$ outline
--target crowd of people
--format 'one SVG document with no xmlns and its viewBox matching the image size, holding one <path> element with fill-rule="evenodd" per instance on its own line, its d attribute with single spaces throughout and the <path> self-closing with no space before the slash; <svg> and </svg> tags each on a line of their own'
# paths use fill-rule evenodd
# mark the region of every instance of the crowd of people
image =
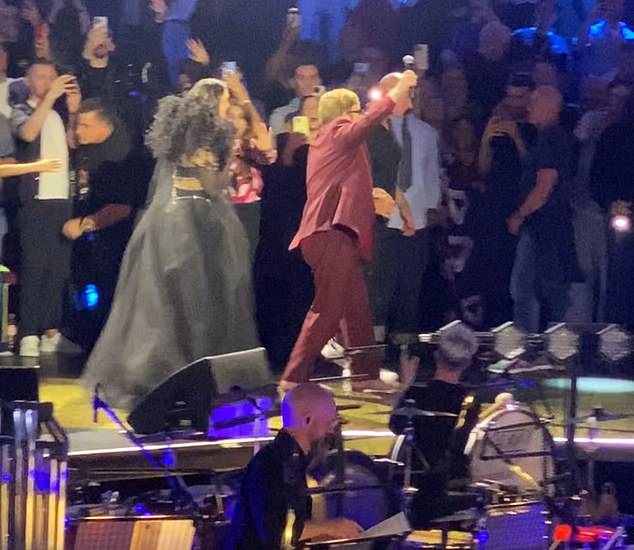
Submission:
<svg viewBox="0 0 634 550">
<path fill-rule="evenodd" d="M 602 320 L 634 325 L 633 235 L 611 228 L 628 229 L 633 190 L 629 130 L 634 123 L 634 33 L 624 21 L 624 0 L 603 0 L 584 13 L 580 7 L 577 36 L 559 34 L 561 7 L 556 0 L 538 0 L 523 3 L 480 0 L 447 3 L 423 2 L 397 9 L 387 0 L 360 0 L 348 15 L 337 46 L 303 39 L 300 18 L 285 15 L 290 2 L 275 2 L 257 18 L 246 3 L 211 0 L 161 0 L 100 3 L 96 0 L 7 0 L 0 3 L 0 132 L 4 217 L 3 262 L 17 274 L 19 293 L 11 304 L 19 320 L 19 354 L 94 351 L 88 365 L 103 364 L 113 346 L 125 357 L 138 356 L 141 363 L 174 360 L 179 368 L 201 356 L 261 343 L 288 387 L 307 380 L 325 348 L 390 342 L 398 346 L 458 318 L 481 330 L 512 320 L 529 333 L 558 321 L 588 322 Z M 192 143 L 227 123 L 231 129 L 231 151 L 225 162 L 208 164 L 225 177 L 226 186 L 203 185 Z M 193 345 L 205 330 L 225 335 L 229 323 L 202 322 L 230 308 L 250 309 L 232 294 L 249 299 L 253 288 L 253 317 L 235 311 L 236 345 Z M 219 227 L 176 226 L 179 216 L 203 219 L 209 212 L 184 213 L 202 188 Z M 219 118 L 191 133 L 186 128 L 204 97 Z M 243 249 L 233 238 L 235 214 L 246 237 L 246 276 L 239 264 Z M 205 264 L 176 253 L 178 246 L 217 256 Z M 359 369 L 375 381 L 381 361 L 370 356 Z M 163 333 L 154 351 L 139 355 L 136 345 Z M 211 291 L 206 275 L 233 281 Z M 167 313 L 162 304 L 170 300 L 191 305 Z M 159 281 L 166 286 L 150 296 L 146 287 Z M 221 254 L 227 270 L 212 275 Z M 232 203 L 230 216 L 215 200 Z"/>
</svg>

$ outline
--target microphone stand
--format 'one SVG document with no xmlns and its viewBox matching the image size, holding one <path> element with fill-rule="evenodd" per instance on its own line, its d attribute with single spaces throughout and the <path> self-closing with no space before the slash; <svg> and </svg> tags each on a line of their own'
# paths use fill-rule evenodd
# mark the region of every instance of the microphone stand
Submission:
<svg viewBox="0 0 634 550">
<path fill-rule="evenodd" d="M 178 510 L 191 508 L 197 516 L 201 514 L 199 508 L 188 489 L 181 476 L 175 476 L 168 466 L 161 460 L 156 457 L 149 451 L 145 447 L 141 440 L 127 427 L 114 410 L 110 407 L 108 403 L 101 399 L 99 393 L 100 385 L 96 384 L 93 395 L 93 420 L 96 421 L 99 410 L 103 410 L 113 423 L 117 425 L 123 432 L 126 437 L 134 446 L 138 448 L 149 463 L 155 468 L 163 471 L 166 475 L 167 482 L 170 487 L 173 500 Z"/>
</svg>

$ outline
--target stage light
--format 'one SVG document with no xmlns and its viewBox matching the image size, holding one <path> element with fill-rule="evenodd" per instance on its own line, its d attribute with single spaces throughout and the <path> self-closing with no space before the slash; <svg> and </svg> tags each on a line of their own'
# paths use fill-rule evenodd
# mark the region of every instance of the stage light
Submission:
<svg viewBox="0 0 634 550">
<path fill-rule="evenodd" d="M 624 215 L 616 215 L 611 218 L 610 224 L 613 230 L 620 233 L 625 233 L 631 231 L 631 217 Z"/>
<path fill-rule="evenodd" d="M 508 322 L 492 330 L 494 337 L 494 351 L 502 357 L 509 360 L 513 360 L 518 358 L 526 352 L 527 340 L 527 334 L 511 322 Z"/>
<path fill-rule="evenodd" d="M 368 97 L 370 101 L 378 101 L 382 99 L 383 95 L 382 91 L 378 88 L 371 88 L 368 93 Z"/>
<path fill-rule="evenodd" d="M 98 306 L 100 302 L 100 293 L 98 287 L 94 284 L 86 284 L 82 290 L 80 299 L 81 303 L 82 309 L 90 310 L 94 310 Z"/>
<path fill-rule="evenodd" d="M 571 330 L 563 323 L 559 323 L 546 331 L 546 350 L 548 354 L 558 361 L 563 362 L 573 357 L 579 352 L 580 346 L 580 336 Z"/>
<path fill-rule="evenodd" d="M 599 352 L 610 361 L 617 362 L 627 357 L 631 354 L 631 337 L 627 332 L 617 325 L 612 324 L 602 330 L 598 333 L 599 339 Z"/>
</svg>

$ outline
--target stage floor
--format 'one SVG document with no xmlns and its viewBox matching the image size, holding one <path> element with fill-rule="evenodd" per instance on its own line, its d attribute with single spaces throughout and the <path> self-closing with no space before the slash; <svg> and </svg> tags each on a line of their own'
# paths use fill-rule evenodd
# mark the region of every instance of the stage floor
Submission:
<svg viewBox="0 0 634 550">
<path fill-rule="evenodd" d="M 83 358 L 43 357 L 37 361 L 5 356 L 0 359 L 0 364 L 18 366 L 39 365 L 39 386 L 40 400 L 53 402 L 56 419 L 69 433 L 70 447 L 69 467 L 87 478 L 97 471 L 111 472 L 117 469 L 134 471 L 148 466 L 140 452 L 104 413 L 100 413 L 97 423 L 93 423 L 92 392 L 80 385 L 79 378 L 83 365 Z M 632 416 L 618 420 L 601 423 L 599 432 L 592 434 L 582 425 L 577 431 L 577 441 L 584 452 L 592 454 L 597 460 L 608 461 L 634 462 L 634 382 L 606 379 L 588 379 L 580 385 L 579 416 L 589 414 L 594 406 L 602 406 L 606 412 Z M 345 383 L 331 383 L 338 405 L 352 405 L 359 408 L 343 411 L 345 446 L 375 456 L 384 456 L 388 454 L 394 439 L 388 428 L 389 413 L 395 400 L 394 396 L 363 394 L 346 391 Z M 163 452 L 168 448 L 178 456 L 178 468 L 234 469 L 243 466 L 252 455 L 255 439 L 248 437 L 232 440 L 211 441 L 199 434 L 188 438 L 175 437 L 171 440 L 146 438 L 143 442 L 150 451 Z M 563 423 L 568 394 L 565 378 L 520 385 L 513 393 L 517 401 L 528 408 L 529 402 L 540 417 L 552 418 L 549 429 L 558 447 L 564 444 Z M 496 393 L 507 390 L 503 388 L 490 388 L 478 391 L 483 401 L 492 401 Z M 280 427 L 280 418 L 272 418 L 268 424 L 273 430 Z M 124 420 L 126 416 L 125 411 L 117 411 Z"/>
</svg>

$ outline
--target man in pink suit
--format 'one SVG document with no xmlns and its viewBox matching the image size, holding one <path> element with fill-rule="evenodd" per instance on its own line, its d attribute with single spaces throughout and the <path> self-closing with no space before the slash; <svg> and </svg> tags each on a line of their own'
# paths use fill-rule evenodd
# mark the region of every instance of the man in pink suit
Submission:
<svg viewBox="0 0 634 550">
<path fill-rule="evenodd" d="M 407 71 L 402 74 L 398 83 L 382 100 L 373 103 L 366 113 L 362 113 L 358 96 L 349 90 L 334 90 L 323 95 L 320 101 L 319 114 L 323 125 L 309 149 L 307 176 L 307 199 L 299 229 L 289 249 L 300 247 L 303 257 L 313 270 L 315 282 L 315 296 L 280 383 L 281 389 L 287 389 L 308 379 L 323 346 L 340 328 L 347 347 L 371 345 L 375 343 L 370 309 L 362 262 L 372 258 L 375 213 L 372 196 L 373 186 L 367 148 L 365 141 L 371 129 L 379 124 L 390 115 L 398 100 L 410 92 L 418 80 L 414 72 Z M 380 362 L 378 357 L 358 355 L 352 358 L 351 373 L 366 375 L 366 379 L 352 384 L 355 390 L 371 389 L 383 390 L 388 388 L 379 380 Z"/>
</svg>

